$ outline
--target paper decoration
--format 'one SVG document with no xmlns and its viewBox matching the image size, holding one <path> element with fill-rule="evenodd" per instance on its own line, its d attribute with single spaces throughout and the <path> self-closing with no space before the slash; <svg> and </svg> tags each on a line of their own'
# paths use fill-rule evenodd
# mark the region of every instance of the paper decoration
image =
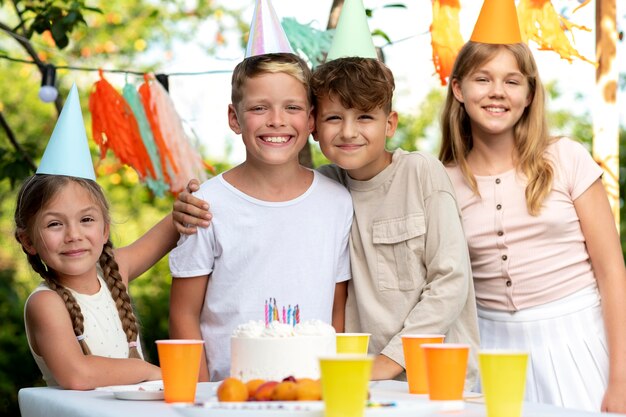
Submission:
<svg viewBox="0 0 626 417">
<path fill-rule="evenodd" d="M 101 71 L 99 80 L 94 84 L 89 103 L 92 114 L 92 129 L 94 140 L 100 147 L 100 159 L 104 158 L 109 148 L 121 162 L 130 166 L 136 170 L 141 180 L 158 196 L 163 196 L 168 189 L 175 194 L 185 189 L 189 180 L 195 178 L 204 182 L 207 178 L 207 170 L 213 171 L 213 167 L 204 162 L 199 154 L 191 144 L 184 130 L 183 125 L 167 92 L 151 75 L 144 75 L 144 82 L 137 91 L 133 85 L 126 83 L 122 95 L 104 78 Z"/>
<path fill-rule="evenodd" d="M 73 176 L 92 180 L 96 179 L 88 143 L 77 87 L 73 84 L 69 93 L 46 148 L 36 173 L 41 174 Z"/>
<path fill-rule="evenodd" d="M 317 30 L 310 25 L 301 24 L 295 18 L 283 18 L 282 25 L 295 52 L 304 54 L 310 62 L 313 68 L 325 61 L 325 54 L 329 49 L 332 42 L 333 32 Z"/>
<path fill-rule="evenodd" d="M 105 157 L 108 149 L 111 149 L 121 162 L 134 168 L 142 181 L 149 175 L 155 178 L 155 172 L 140 135 L 138 125 L 130 106 L 108 81 L 104 77 L 100 70 L 100 79 L 94 85 L 89 100 L 89 107 L 92 114 L 92 133 L 94 141 L 99 145 L 101 160 Z"/>
<path fill-rule="evenodd" d="M 440 77 L 441 85 L 446 86 L 451 72 L 455 59 L 464 42 L 460 32 L 459 16 L 460 6 L 459 0 L 433 0 L 432 5 L 433 15 L 433 19 L 431 27 L 432 47 L 432 54 L 434 66 L 436 71 Z"/>
<path fill-rule="evenodd" d="M 207 179 L 207 170 L 213 171 L 213 167 L 204 162 L 198 153 L 191 144 L 190 140 L 184 130 L 182 121 L 176 111 L 173 103 L 167 92 L 162 85 L 151 77 L 147 77 L 147 79 L 139 88 L 140 95 L 150 122 L 155 140 L 162 159 L 161 164 L 164 174 L 168 179 L 172 193 L 177 193 L 184 190 L 189 180 L 194 177 L 202 182 Z"/>
<path fill-rule="evenodd" d="M 565 29 L 571 33 L 573 28 L 588 31 L 592 30 L 588 28 L 571 22 L 557 13 L 552 4 L 549 0 L 520 0 L 517 9 L 520 23 L 520 27 L 524 39 L 534 41 L 543 50 L 552 50 L 559 54 L 561 58 L 565 59 L 572 62 L 575 57 L 590 63 L 595 64 L 595 62 L 581 55 L 572 45 L 565 33 Z M 575 9 L 574 11 L 587 4 L 587 1 Z"/>
<path fill-rule="evenodd" d="M 152 165 L 154 168 L 155 177 L 148 176 L 145 180 L 149 188 L 159 197 L 163 197 L 169 186 L 165 183 L 162 168 L 159 151 L 155 143 L 150 124 L 148 120 L 140 97 L 135 87 L 131 83 L 126 83 L 123 89 L 122 95 L 130 107 L 134 115 L 138 125 L 140 136 L 148 154 Z"/>
</svg>

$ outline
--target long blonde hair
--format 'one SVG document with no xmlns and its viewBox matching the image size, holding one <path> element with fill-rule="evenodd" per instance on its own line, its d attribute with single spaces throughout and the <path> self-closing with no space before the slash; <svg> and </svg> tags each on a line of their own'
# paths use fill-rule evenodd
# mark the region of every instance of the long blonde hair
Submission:
<svg viewBox="0 0 626 417">
<path fill-rule="evenodd" d="M 545 94 L 532 53 L 525 43 L 507 45 L 478 43 L 469 41 L 465 44 L 457 56 L 450 79 L 462 83 L 465 78 L 480 66 L 491 59 L 501 50 L 507 50 L 515 57 L 520 71 L 527 78 L 531 101 L 514 127 L 514 141 L 517 157 L 516 163 L 517 169 L 525 175 L 527 179 L 525 194 L 528 213 L 534 216 L 539 214 L 543 202 L 551 190 L 553 179 L 553 167 L 544 154 L 551 140 L 545 115 Z M 454 96 L 450 82 L 441 119 L 442 133 L 442 142 L 439 158 L 444 165 L 457 165 L 475 194 L 480 195 L 475 178 L 467 162 L 467 157 L 473 146 L 473 142 L 469 116 L 464 107 Z"/>
<path fill-rule="evenodd" d="M 14 218 L 16 226 L 15 236 L 26 255 L 31 266 L 45 281 L 50 289 L 56 292 L 63 300 L 72 320 L 74 332 L 85 356 L 92 354 L 83 336 L 84 330 L 84 318 L 81 311 L 80 306 L 70 291 L 59 282 L 55 271 L 46 266 L 38 254 L 32 255 L 27 252 L 19 237 L 24 234 L 33 242 L 35 220 L 40 210 L 44 208 L 60 190 L 73 181 L 86 190 L 102 212 L 105 224 L 110 224 L 110 219 L 107 201 L 99 185 L 93 181 L 80 178 L 56 175 L 45 175 L 37 174 L 26 180 L 19 191 Z M 138 323 L 133 311 L 130 297 L 120 274 L 119 269 L 114 257 L 112 241 L 108 240 L 99 259 L 99 264 L 102 270 L 104 279 L 116 305 L 121 322 L 129 344 L 129 358 L 140 358 L 139 352 L 137 348 Z"/>
</svg>

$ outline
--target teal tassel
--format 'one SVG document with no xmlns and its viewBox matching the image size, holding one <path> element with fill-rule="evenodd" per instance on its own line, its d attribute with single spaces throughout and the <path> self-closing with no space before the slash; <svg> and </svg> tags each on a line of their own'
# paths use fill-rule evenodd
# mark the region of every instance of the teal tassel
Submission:
<svg viewBox="0 0 626 417">
<path fill-rule="evenodd" d="M 156 174 L 156 178 L 146 178 L 146 185 L 159 197 L 163 197 L 170 187 L 164 182 L 163 177 L 161 164 L 154 138 L 141 101 L 135 87 L 127 82 L 123 88 L 123 96 L 130 107 L 137 121 L 142 140 L 150 158 Z"/>
<path fill-rule="evenodd" d="M 308 25 L 301 24 L 293 18 L 283 18 L 282 25 L 286 33 L 290 43 L 294 51 L 304 54 L 309 60 L 313 68 L 324 62 L 327 53 L 330 48 L 332 41 L 334 30 L 321 31 L 312 27 L 309 23 Z"/>
</svg>

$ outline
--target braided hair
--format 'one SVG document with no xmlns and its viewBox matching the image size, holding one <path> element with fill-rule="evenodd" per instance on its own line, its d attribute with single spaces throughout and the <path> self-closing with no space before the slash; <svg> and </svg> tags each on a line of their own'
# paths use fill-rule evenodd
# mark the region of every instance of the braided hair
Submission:
<svg viewBox="0 0 626 417">
<path fill-rule="evenodd" d="M 29 254 L 21 240 L 24 235 L 33 241 L 34 233 L 34 228 L 38 214 L 61 190 L 71 182 L 78 184 L 89 193 L 94 202 L 101 209 L 105 224 L 110 224 L 109 208 L 107 201 L 101 188 L 95 181 L 74 177 L 55 175 L 46 175 L 36 174 L 25 181 L 19 190 L 14 218 L 16 227 L 15 236 L 22 247 L 33 270 L 42 277 L 50 289 L 56 292 L 64 302 L 71 319 L 74 332 L 84 354 L 89 356 L 91 352 L 84 338 L 84 318 L 79 305 L 72 293 L 59 282 L 56 272 L 47 266 L 38 254 Z M 138 323 L 133 311 L 129 294 L 123 281 L 113 254 L 113 246 L 110 238 L 104 246 L 99 259 L 99 264 L 102 270 L 104 279 L 115 303 L 129 346 L 129 358 L 140 358 L 137 347 Z"/>
</svg>

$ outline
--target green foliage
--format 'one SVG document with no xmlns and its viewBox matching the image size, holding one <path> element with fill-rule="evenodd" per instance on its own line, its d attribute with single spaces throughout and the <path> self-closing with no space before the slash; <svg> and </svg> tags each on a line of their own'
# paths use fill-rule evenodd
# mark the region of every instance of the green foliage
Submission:
<svg viewBox="0 0 626 417">
<path fill-rule="evenodd" d="M 65 48 L 69 43 L 69 35 L 77 26 L 86 24 L 82 11 L 91 12 L 101 12 L 96 8 L 91 8 L 86 6 L 85 1 L 81 0 L 61 1 L 48 0 L 35 2 L 29 1 L 16 1 L 15 3 L 20 19 L 19 29 L 24 28 L 23 32 L 27 38 L 31 37 L 33 31 L 41 35 L 46 31 L 50 31 L 56 45 L 60 49 Z"/>
<path fill-rule="evenodd" d="M 410 151 L 420 150 L 430 152 L 436 155 L 436 149 L 439 145 L 439 118 L 442 106 L 445 99 L 445 90 L 441 88 L 434 88 L 428 93 L 426 97 L 419 105 L 415 114 L 400 114 L 398 126 L 395 136 L 389 142 L 387 147 L 391 150 L 401 148 Z"/>
</svg>

